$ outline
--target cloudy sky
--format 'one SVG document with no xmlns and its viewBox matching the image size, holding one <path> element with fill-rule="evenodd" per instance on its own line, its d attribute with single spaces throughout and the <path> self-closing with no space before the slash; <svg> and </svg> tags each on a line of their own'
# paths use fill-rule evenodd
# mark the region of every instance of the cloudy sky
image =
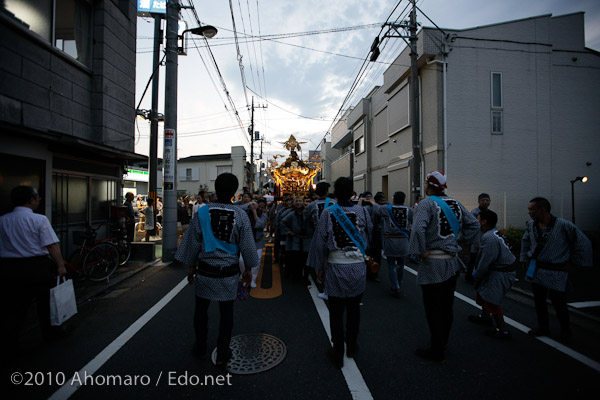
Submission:
<svg viewBox="0 0 600 400">
<path fill-rule="evenodd" d="M 292 134 L 299 140 L 307 142 L 302 151 L 315 148 L 330 128 L 341 107 L 353 106 L 375 86 L 381 84 L 386 67 L 404 48 L 402 39 L 390 39 L 377 62 L 370 64 L 355 90 L 347 97 L 369 51 L 372 42 L 386 20 L 405 19 L 408 0 L 402 0 L 396 9 L 397 0 L 214 0 L 181 0 L 184 5 L 192 1 L 200 22 L 218 27 L 219 34 L 208 41 L 215 63 L 203 40 L 189 41 L 188 55 L 179 57 L 178 114 L 178 157 L 204 154 L 229 153 L 231 146 L 245 146 L 248 153 L 250 148 L 247 130 L 250 119 L 249 106 L 254 95 L 255 111 L 255 129 L 265 139 L 263 143 L 264 159 L 276 154 L 285 154 L 281 144 Z M 600 51 L 600 3 L 596 0 L 452 0 L 420 0 L 417 4 L 425 14 L 418 13 L 418 21 L 425 26 L 433 26 L 428 17 L 442 28 L 460 29 L 546 14 L 561 15 L 581 11 L 585 12 L 587 47 Z M 141 101 L 140 108 L 150 109 L 151 90 L 142 98 L 142 94 L 152 72 L 153 20 L 138 17 L 136 104 Z M 136 131 L 136 152 L 147 155 L 149 151 L 149 122 L 138 119 Z M 190 28 L 197 26 L 196 17 L 190 10 L 182 10 L 183 18 Z M 162 157 L 162 124 L 159 130 L 159 157 Z M 164 112 L 164 91 L 161 90 L 159 112 Z M 164 67 L 161 67 L 160 86 L 164 88 Z M 260 142 L 256 142 L 254 152 L 260 154 Z M 243 69 L 243 80 L 238 54 L 238 47 Z M 234 21 L 237 34 L 237 46 L 233 26 Z"/>
</svg>

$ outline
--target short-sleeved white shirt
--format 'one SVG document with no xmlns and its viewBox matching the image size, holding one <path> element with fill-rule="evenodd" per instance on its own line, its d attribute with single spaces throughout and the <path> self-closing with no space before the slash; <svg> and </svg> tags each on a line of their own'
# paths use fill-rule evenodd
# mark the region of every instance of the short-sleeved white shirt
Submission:
<svg viewBox="0 0 600 400">
<path fill-rule="evenodd" d="M 198 203 L 194 204 L 192 212 L 192 218 L 194 218 L 197 214 L 198 209 L 206 205 L 207 204 L 201 203 Z"/>
<path fill-rule="evenodd" d="M 15 207 L 14 211 L 0 217 L 0 257 L 5 258 L 22 258 L 49 255 L 46 246 L 59 242 L 58 238 L 53 229 L 47 217 L 43 215 L 34 213 L 33 210 L 27 207 Z"/>
</svg>

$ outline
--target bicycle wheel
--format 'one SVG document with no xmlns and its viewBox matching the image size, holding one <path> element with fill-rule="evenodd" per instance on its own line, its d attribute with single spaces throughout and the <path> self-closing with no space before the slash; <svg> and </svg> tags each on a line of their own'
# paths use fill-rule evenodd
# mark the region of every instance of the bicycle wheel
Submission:
<svg viewBox="0 0 600 400">
<path fill-rule="evenodd" d="M 131 255 L 131 246 L 129 242 L 127 240 L 123 239 L 118 239 L 117 244 L 116 244 L 119 251 L 119 258 L 120 262 L 119 265 L 125 265 L 128 261 Z"/>
<path fill-rule="evenodd" d="M 87 278 L 93 281 L 101 281 L 109 278 L 114 272 L 119 264 L 119 256 L 117 247 L 111 243 L 107 242 L 101 242 L 93 246 L 86 255 L 83 262 L 83 267 L 87 274 Z"/>
<path fill-rule="evenodd" d="M 81 250 L 75 250 L 69 257 L 67 263 L 68 263 L 67 270 L 67 277 L 76 281 L 82 281 L 86 279 L 86 274 L 84 269 L 78 265 L 77 261 L 79 260 Z"/>
</svg>

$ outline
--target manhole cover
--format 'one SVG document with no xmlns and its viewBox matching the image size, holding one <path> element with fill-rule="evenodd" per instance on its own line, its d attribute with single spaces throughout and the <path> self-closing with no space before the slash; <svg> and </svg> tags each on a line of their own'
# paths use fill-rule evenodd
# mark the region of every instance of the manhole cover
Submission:
<svg viewBox="0 0 600 400">
<path fill-rule="evenodd" d="M 252 374 L 262 372 L 271 369 L 283 361 L 286 355 L 287 351 L 285 344 L 279 339 L 271 335 L 262 333 L 256 333 L 252 334 L 245 334 L 232 337 L 230 344 L 230 348 L 232 352 L 232 356 L 227 365 L 228 372 L 235 374 Z M 216 363 L 216 347 L 212 354 L 212 362 Z"/>
</svg>

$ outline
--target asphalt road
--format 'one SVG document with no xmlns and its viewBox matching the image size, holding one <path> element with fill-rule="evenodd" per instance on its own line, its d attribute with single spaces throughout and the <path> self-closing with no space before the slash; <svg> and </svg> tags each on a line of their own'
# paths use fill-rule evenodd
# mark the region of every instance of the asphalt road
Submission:
<svg viewBox="0 0 600 400">
<path fill-rule="evenodd" d="M 49 344 L 41 341 L 38 330 L 30 329 L 22 336 L 23 355 L 19 366 L 4 373 L 5 392 L 24 399 L 61 398 L 85 399 L 126 398 L 278 399 L 282 398 L 357 399 L 367 398 L 430 399 L 434 398 L 457 399 L 483 398 L 487 399 L 586 398 L 597 391 L 600 352 L 598 324 L 573 316 L 574 342 L 566 349 L 550 340 L 544 343 L 511 326 L 513 341 L 500 342 L 482 335 L 482 328 L 467 322 L 468 315 L 478 312 L 468 301 L 474 297 L 473 289 L 460 279 L 457 290 L 465 300 L 455 298 L 454 323 L 448 348 L 447 362 L 443 365 L 418 359 L 413 353 L 416 348 L 428 345 L 428 334 L 420 289 L 416 286 L 414 275 L 405 270 L 403 288 L 407 296 L 402 299 L 390 298 L 384 263 L 380 276 L 383 282 L 368 282 L 361 311 L 360 351 L 354 362 L 347 360 L 342 371 L 332 365 L 327 356 L 329 340 L 317 308 L 324 305 L 323 300 L 315 299 L 316 289 L 282 279 L 282 295 L 274 298 L 251 298 L 235 304 L 234 336 L 247 333 L 266 333 L 281 339 L 288 349 L 283 363 L 267 371 L 249 375 L 229 375 L 218 369 L 208 360 L 196 360 L 190 352 L 194 339 L 192 320 L 194 301 L 193 288 L 183 282 L 186 272 L 185 268 L 157 264 L 98 294 L 79 306 L 79 312 L 70 323 L 72 329 L 66 337 Z M 512 294 L 503 306 L 507 317 L 527 327 L 534 327 L 535 313 L 531 299 Z M 218 307 L 212 303 L 210 311 L 209 345 L 216 346 Z M 578 353 L 588 358 L 588 365 L 576 358 Z M 558 336 L 558 327 L 554 317 L 551 329 Z M 202 386 L 206 377 L 216 383 Z"/>
</svg>

